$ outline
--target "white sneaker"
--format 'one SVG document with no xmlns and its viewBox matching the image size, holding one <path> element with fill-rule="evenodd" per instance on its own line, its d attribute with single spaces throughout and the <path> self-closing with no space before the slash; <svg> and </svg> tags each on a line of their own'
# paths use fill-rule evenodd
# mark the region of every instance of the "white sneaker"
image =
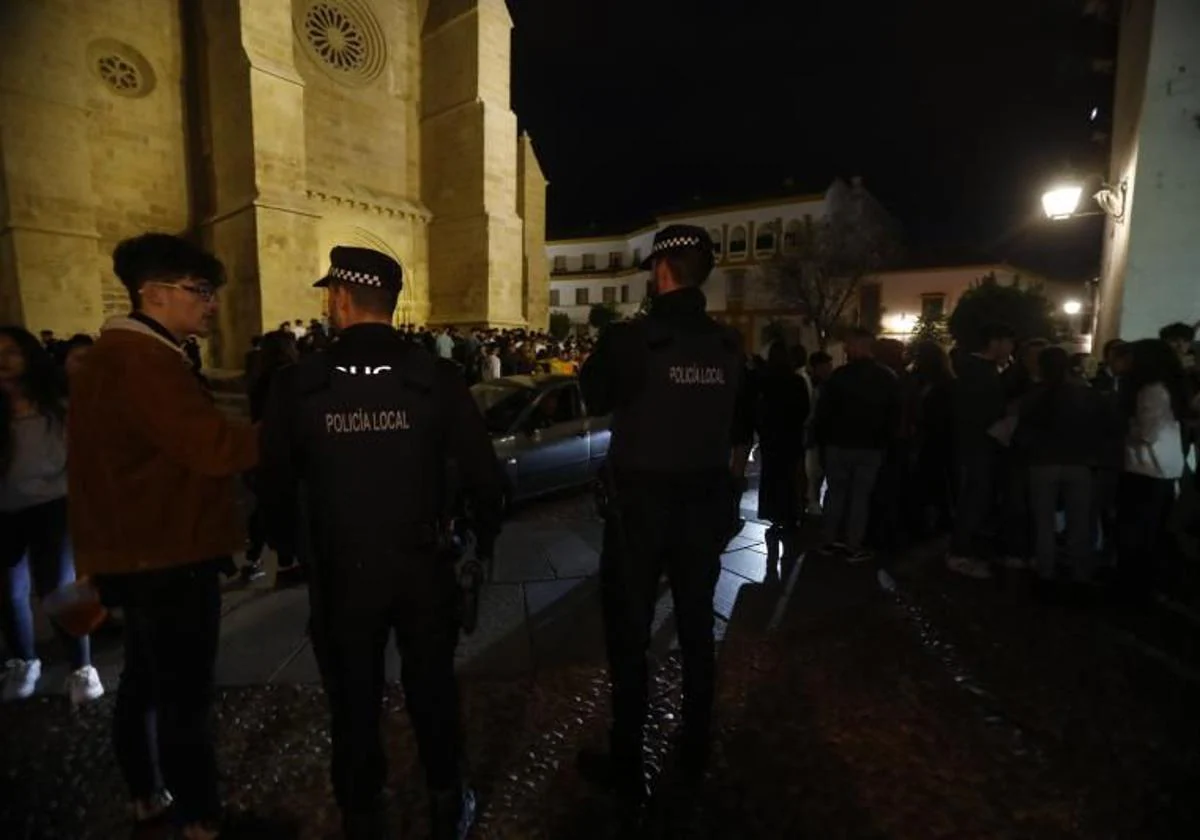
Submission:
<svg viewBox="0 0 1200 840">
<path fill-rule="evenodd" d="M 77 707 L 81 705 L 98 699 L 104 695 L 105 691 L 97 671 L 94 667 L 89 665 L 81 668 L 70 674 L 67 679 L 67 688 L 72 706 Z"/>
<path fill-rule="evenodd" d="M 989 579 L 993 576 L 989 565 L 984 561 L 974 558 L 949 555 L 946 559 L 946 566 L 948 570 L 969 577 L 982 580 Z"/>
<path fill-rule="evenodd" d="M 41 660 L 21 660 L 15 659 L 9 661 L 6 666 L 6 673 L 3 688 L 0 699 L 7 701 L 26 699 L 34 694 L 41 675 Z"/>
</svg>

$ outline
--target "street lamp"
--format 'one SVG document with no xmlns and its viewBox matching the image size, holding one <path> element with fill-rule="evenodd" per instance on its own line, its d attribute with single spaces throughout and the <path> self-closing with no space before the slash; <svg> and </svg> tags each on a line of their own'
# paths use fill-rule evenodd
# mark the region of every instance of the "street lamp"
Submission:
<svg viewBox="0 0 1200 840">
<path fill-rule="evenodd" d="M 1083 307 L 1081 302 L 1077 300 L 1067 300 L 1062 307 L 1064 313 L 1069 316 L 1078 316 L 1082 311 Z"/>
<path fill-rule="evenodd" d="M 1100 181 L 1100 189 L 1091 196 L 1100 209 L 1080 212 L 1079 207 L 1084 190 L 1083 183 L 1061 183 L 1047 190 L 1042 196 L 1042 205 L 1045 215 L 1052 220 L 1064 220 L 1083 216 L 1106 215 L 1119 222 L 1123 220 L 1125 215 L 1128 186 L 1126 180 L 1116 187 L 1106 184 L 1100 179 L 1092 179 Z"/>
<path fill-rule="evenodd" d="M 1061 220 L 1070 218 L 1076 214 L 1082 193 L 1082 187 L 1078 185 L 1060 185 L 1047 190 L 1042 197 L 1043 209 L 1047 217 L 1053 220 Z"/>
</svg>

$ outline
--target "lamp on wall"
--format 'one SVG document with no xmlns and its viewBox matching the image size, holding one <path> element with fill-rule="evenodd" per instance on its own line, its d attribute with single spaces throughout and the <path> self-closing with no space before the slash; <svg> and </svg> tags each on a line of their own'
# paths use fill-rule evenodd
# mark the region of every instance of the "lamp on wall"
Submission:
<svg viewBox="0 0 1200 840">
<path fill-rule="evenodd" d="M 1079 206 L 1085 189 L 1081 182 L 1062 182 L 1046 190 L 1042 196 L 1042 205 L 1045 215 L 1052 220 L 1063 220 L 1085 216 L 1105 215 L 1118 222 L 1124 221 L 1128 189 L 1127 180 L 1123 180 L 1118 186 L 1111 186 L 1101 180 L 1100 187 L 1092 196 L 1100 209 L 1080 211 Z"/>
</svg>

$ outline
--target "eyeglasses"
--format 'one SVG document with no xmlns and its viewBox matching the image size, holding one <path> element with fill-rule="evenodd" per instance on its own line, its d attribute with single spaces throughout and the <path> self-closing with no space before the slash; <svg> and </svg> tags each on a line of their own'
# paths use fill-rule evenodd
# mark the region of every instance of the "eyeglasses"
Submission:
<svg viewBox="0 0 1200 840">
<path fill-rule="evenodd" d="M 183 284 L 177 284 L 151 281 L 153 282 L 147 284 L 182 290 L 194 295 L 206 302 L 211 302 L 217 297 L 217 289 L 210 287 L 201 287 Z"/>
</svg>

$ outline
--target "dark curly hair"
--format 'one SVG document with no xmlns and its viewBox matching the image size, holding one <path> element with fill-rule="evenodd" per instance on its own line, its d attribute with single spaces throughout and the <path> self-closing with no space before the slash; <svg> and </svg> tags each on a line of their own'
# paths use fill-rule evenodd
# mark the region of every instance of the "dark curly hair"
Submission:
<svg viewBox="0 0 1200 840">
<path fill-rule="evenodd" d="M 0 326 L 0 337 L 6 337 L 16 344 L 25 362 L 25 370 L 18 385 L 22 395 L 33 403 L 41 415 L 53 422 L 62 423 L 65 418 L 65 401 L 58 369 L 51 355 L 31 332 L 16 326 Z M 0 475 L 6 474 L 13 460 L 13 408 L 10 395 L 0 389 Z"/>
</svg>

